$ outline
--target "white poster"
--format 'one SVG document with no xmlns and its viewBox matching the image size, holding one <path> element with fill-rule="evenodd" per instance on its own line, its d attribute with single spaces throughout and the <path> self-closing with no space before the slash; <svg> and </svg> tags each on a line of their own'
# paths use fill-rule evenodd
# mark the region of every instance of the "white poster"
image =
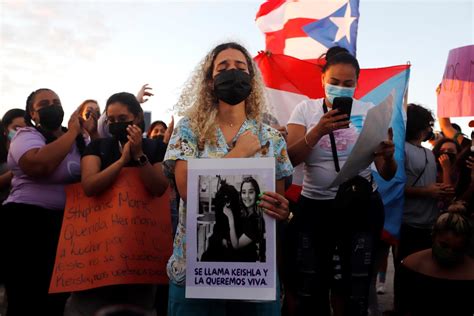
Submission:
<svg viewBox="0 0 474 316">
<path fill-rule="evenodd" d="M 186 222 L 187 236 L 186 298 L 232 299 L 243 300 L 276 300 L 276 230 L 275 220 L 265 214 L 258 206 L 259 194 L 265 191 L 275 191 L 275 158 L 248 158 L 246 159 L 193 159 L 188 161 L 187 216 Z"/>
<path fill-rule="evenodd" d="M 392 90 L 391 94 L 381 103 L 368 111 L 362 130 L 347 160 L 342 167 L 335 179 L 330 186 L 331 187 L 337 186 L 354 177 L 362 170 L 366 169 L 373 161 L 375 157 L 374 153 L 381 142 L 388 139 L 388 131 L 391 122 L 393 111 L 393 106 L 395 91 Z"/>
</svg>

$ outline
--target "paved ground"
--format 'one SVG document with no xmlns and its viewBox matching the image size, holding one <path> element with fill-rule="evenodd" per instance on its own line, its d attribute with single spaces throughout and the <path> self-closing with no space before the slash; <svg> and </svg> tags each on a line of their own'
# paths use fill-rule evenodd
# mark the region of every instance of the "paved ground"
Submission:
<svg viewBox="0 0 474 316">
<path fill-rule="evenodd" d="M 389 311 L 393 310 L 393 297 L 394 299 L 393 290 L 393 281 L 394 273 L 393 260 L 391 251 L 390 251 L 386 276 L 385 291 L 385 293 L 380 295 L 381 294 L 377 295 L 379 306 L 379 311 L 382 312 Z M 376 313 L 374 316 L 377 315 Z"/>
</svg>

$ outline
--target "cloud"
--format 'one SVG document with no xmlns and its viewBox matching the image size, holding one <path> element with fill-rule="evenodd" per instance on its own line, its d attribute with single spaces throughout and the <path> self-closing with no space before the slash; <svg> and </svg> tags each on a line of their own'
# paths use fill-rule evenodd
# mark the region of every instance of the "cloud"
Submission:
<svg viewBox="0 0 474 316">
<path fill-rule="evenodd" d="M 110 31 L 104 22 L 104 16 L 94 3 L 82 2 L 40 2 L 16 0 L 12 1 L 0 1 L 0 66 L 2 73 L 0 80 L 0 104 L 11 103 L 7 96 L 19 91 L 35 89 L 35 85 L 44 85 L 37 80 L 48 83 L 47 77 L 52 78 L 64 75 L 65 70 L 82 62 L 93 63 L 97 55 L 110 39 Z"/>
</svg>

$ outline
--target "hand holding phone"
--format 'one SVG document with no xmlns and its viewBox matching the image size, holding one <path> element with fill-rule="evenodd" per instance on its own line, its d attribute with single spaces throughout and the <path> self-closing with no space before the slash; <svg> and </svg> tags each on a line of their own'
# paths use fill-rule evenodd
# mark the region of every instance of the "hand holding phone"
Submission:
<svg viewBox="0 0 474 316">
<path fill-rule="evenodd" d="M 349 120 L 350 119 L 352 107 L 353 99 L 350 97 L 335 97 L 333 101 L 333 105 L 332 109 L 336 110 L 337 109 L 339 110 L 340 114 L 347 114 L 348 118 L 346 119 Z"/>
</svg>

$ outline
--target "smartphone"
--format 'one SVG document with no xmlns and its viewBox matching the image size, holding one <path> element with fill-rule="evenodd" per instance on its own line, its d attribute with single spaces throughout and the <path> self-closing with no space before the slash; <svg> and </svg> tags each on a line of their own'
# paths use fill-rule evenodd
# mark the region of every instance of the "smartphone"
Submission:
<svg viewBox="0 0 474 316">
<path fill-rule="evenodd" d="M 333 105 L 332 109 L 339 109 L 340 113 L 338 114 L 347 114 L 348 116 L 347 120 L 351 119 L 350 118 L 352 107 L 353 99 L 350 97 L 335 97 L 333 101 Z"/>
</svg>

